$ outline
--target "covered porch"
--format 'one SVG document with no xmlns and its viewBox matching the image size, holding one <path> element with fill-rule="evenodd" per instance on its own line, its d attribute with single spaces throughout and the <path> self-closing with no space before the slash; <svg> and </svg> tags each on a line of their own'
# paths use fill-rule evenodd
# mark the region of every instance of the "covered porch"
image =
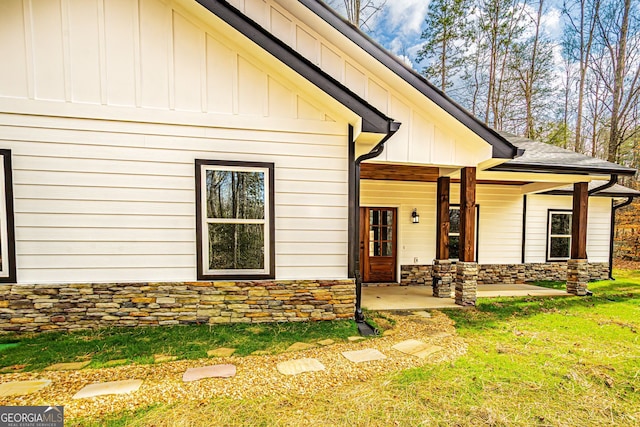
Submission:
<svg viewBox="0 0 640 427">
<path fill-rule="evenodd" d="M 452 298 L 441 298 L 433 296 L 433 286 L 364 286 L 362 292 L 362 306 L 369 310 L 417 310 L 430 309 L 463 308 L 456 303 L 452 293 Z M 563 290 L 552 289 L 528 284 L 478 284 L 476 297 L 483 298 L 539 296 L 567 296 L 572 295 Z"/>
</svg>

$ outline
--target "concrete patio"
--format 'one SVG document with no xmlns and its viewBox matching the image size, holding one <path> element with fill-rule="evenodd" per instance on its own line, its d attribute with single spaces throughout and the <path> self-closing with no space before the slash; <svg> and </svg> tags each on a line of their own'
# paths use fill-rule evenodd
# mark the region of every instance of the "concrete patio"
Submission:
<svg viewBox="0 0 640 427">
<path fill-rule="evenodd" d="M 452 293 L 452 298 L 439 298 L 433 297 L 432 286 L 365 286 L 362 290 L 362 307 L 371 310 L 408 310 L 454 308 L 463 308 L 455 304 Z M 568 296 L 569 294 L 565 291 L 525 284 L 493 284 L 489 285 L 478 285 L 477 298 L 510 297 L 533 296 Z"/>
</svg>

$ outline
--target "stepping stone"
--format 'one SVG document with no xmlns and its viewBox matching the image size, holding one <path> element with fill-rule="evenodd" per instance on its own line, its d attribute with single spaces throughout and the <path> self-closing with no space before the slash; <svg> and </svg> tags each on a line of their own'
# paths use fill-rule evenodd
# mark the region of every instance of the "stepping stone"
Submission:
<svg viewBox="0 0 640 427">
<path fill-rule="evenodd" d="M 228 378 L 236 375 L 236 366 L 231 364 L 223 364 L 219 365 L 215 365 L 195 368 L 189 368 L 183 375 L 183 382 L 189 382 L 196 381 L 201 379 L 210 378 Z"/>
<path fill-rule="evenodd" d="M 452 334 L 442 331 L 438 331 L 428 334 L 429 338 L 436 339 L 448 338 L 448 337 L 452 336 Z"/>
<path fill-rule="evenodd" d="M 332 345 L 336 342 L 334 340 L 330 339 L 326 339 L 324 340 L 318 341 L 317 343 L 322 346 L 327 346 Z"/>
<path fill-rule="evenodd" d="M 347 351 L 340 353 L 347 359 L 354 363 L 358 363 L 385 359 L 387 357 L 382 353 L 375 349 L 362 349 L 364 350 L 351 351 Z"/>
<path fill-rule="evenodd" d="M 79 370 L 85 367 L 90 364 L 90 361 L 84 361 L 80 362 L 58 363 L 44 368 L 45 371 L 58 371 L 75 370 Z"/>
<path fill-rule="evenodd" d="M 122 365 L 127 363 L 127 359 L 114 359 L 116 360 L 112 360 L 106 361 L 103 365 L 103 367 L 112 367 Z"/>
<path fill-rule="evenodd" d="M 316 347 L 315 344 L 306 343 L 302 342 L 297 342 L 288 347 L 286 351 L 289 352 L 305 350 Z"/>
<path fill-rule="evenodd" d="M 361 341 L 367 339 L 361 336 L 350 336 L 349 338 L 348 336 L 348 341 L 351 342 L 356 342 Z"/>
<path fill-rule="evenodd" d="M 158 354 L 154 354 L 154 363 L 160 363 L 174 361 L 177 359 L 177 356 L 165 355 Z"/>
<path fill-rule="evenodd" d="M 301 359 L 293 360 L 282 362 L 277 364 L 277 368 L 280 373 L 284 375 L 295 375 L 306 372 L 320 371 L 325 370 L 325 366 L 318 360 L 313 358 L 305 358 Z"/>
<path fill-rule="evenodd" d="M 219 348 L 207 351 L 207 355 L 210 357 L 229 357 L 233 355 L 236 350 L 235 348 L 228 348 L 223 347 Z"/>
<path fill-rule="evenodd" d="M 124 380 L 118 381 L 91 384 L 86 386 L 77 392 L 71 399 L 79 399 L 105 395 L 120 394 L 127 394 L 138 390 L 144 381 L 141 380 Z"/>
<path fill-rule="evenodd" d="M 15 372 L 19 372 L 23 370 L 27 365 L 25 364 L 17 364 L 15 365 L 7 366 L 0 369 L 0 372 L 5 373 Z"/>
<path fill-rule="evenodd" d="M 0 397 L 3 397 L 19 395 L 26 395 L 34 393 L 51 384 L 51 380 L 35 380 L 33 381 L 21 381 L 9 382 L 0 384 Z"/>
<path fill-rule="evenodd" d="M 443 348 L 439 346 L 424 343 L 424 342 L 417 340 L 410 339 L 410 340 L 403 341 L 391 347 L 400 352 L 411 355 L 421 358 L 424 358 L 431 354 L 442 350 Z"/>
<path fill-rule="evenodd" d="M 412 314 L 415 316 L 425 318 L 431 318 L 431 314 L 429 312 L 425 311 L 414 311 Z"/>
</svg>

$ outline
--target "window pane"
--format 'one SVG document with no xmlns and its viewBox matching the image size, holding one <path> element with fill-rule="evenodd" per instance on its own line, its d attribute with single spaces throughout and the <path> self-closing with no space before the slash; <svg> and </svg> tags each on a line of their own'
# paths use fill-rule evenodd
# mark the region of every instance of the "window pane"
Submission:
<svg viewBox="0 0 640 427">
<path fill-rule="evenodd" d="M 385 227 L 383 228 L 382 229 L 382 240 L 392 240 L 393 235 L 393 231 L 392 227 Z"/>
<path fill-rule="evenodd" d="M 393 255 L 392 250 L 392 246 L 391 242 L 383 242 L 382 245 L 382 256 L 391 256 Z"/>
<path fill-rule="evenodd" d="M 264 226 L 261 224 L 208 224 L 209 238 L 210 245 L 209 250 L 209 269 L 214 270 L 255 269 L 264 269 Z"/>
<path fill-rule="evenodd" d="M 449 258 L 452 259 L 459 259 L 459 236 L 450 236 L 449 239 Z"/>
<path fill-rule="evenodd" d="M 381 212 L 382 216 L 382 224 L 385 225 L 391 225 L 393 221 L 393 212 L 391 211 L 383 211 Z"/>
<path fill-rule="evenodd" d="M 449 213 L 450 217 L 450 232 L 453 233 L 459 233 L 460 231 L 460 210 L 458 209 L 450 209 Z"/>
<path fill-rule="evenodd" d="M 551 237 L 550 242 L 550 258 L 569 258 L 570 254 L 570 237 Z"/>
<path fill-rule="evenodd" d="M 571 234 L 571 214 L 567 213 L 551 213 L 551 235 L 567 235 Z"/>
<path fill-rule="evenodd" d="M 380 212 L 378 211 L 372 210 L 374 211 L 370 211 L 370 224 L 373 225 L 379 225 L 380 223 Z"/>
<path fill-rule="evenodd" d="M 249 172 L 209 170 L 206 172 L 207 216 L 213 218 L 263 219 L 265 214 L 264 172 Z"/>
</svg>

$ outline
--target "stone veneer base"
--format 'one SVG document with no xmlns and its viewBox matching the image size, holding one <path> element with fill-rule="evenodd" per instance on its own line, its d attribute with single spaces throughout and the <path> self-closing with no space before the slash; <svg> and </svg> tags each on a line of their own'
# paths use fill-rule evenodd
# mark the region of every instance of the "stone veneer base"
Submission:
<svg viewBox="0 0 640 427">
<path fill-rule="evenodd" d="M 544 280 L 555 281 L 567 281 L 567 262 L 554 262 L 549 263 L 503 264 L 478 264 L 477 284 L 513 284 Z M 401 265 L 401 286 L 432 286 L 433 265 Z M 589 280 L 606 280 L 609 276 L 609 270 L 608 263 L 588 263 Z"/>
<path fill-rule="evenodd" d="M 191 324 L 250 323 L 346 319 L 353 318 L 355 309 L 355 282 L 351 280 L 275 280 L 270 281 L 143 283 L 0 285 L 0 331 L 27 332 L 33 331 L 90 329 L 104 327 L 122 327 Z"/>
</svg>

